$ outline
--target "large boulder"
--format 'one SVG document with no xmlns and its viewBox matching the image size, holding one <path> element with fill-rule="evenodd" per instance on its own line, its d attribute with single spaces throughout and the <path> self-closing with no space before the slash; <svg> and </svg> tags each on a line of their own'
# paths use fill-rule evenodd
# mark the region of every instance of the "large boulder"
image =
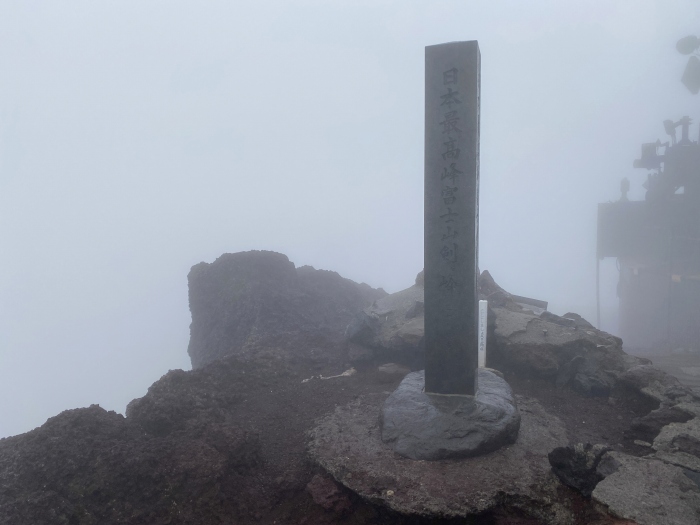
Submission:
<svg viewBox="0 0 700 525">
<path fill-rule="evenodd" d="M 0 523 L 12 524 L 185 523 L 219 523 L 214 519 L 221 514 L 238 512 L 233 492 L 227 489 L 226 480 L 246 472 L 257 464 L 259 447 L 256 435 L 244 430 L 234 421 L 181 416 L 170 418 L 171 425 L 151 424 L 144 418 L 145 426 L 95 406 L 66 411 L 48 420 L 43 426 L 25 434 L 0 440 Z M 175 406 L 162 407 L 172 413 L 177 412 Z"/>
<path fill-rule="evenodd" d="M 376 300 L 369 306 L 356 313 L 346 330 L 346 337 L 352 343 L 360 345 L 372 350 L 365 355 L 381 360 L 392 360 L 397 358 L 405 364 L 418 365 L 422 362 L 423 354 L 424 320 L 423 300 L 424 296 L 423 287 L 417 284 L 409 288 Z"/>
<path fill-rule="evenodd" d="M 700 522 L 700 487 L 684 469 L 657 459 L 640 458 L 612 451 L 606 453 L 598 464 L 597 470 L 604 479 L 597 484 L 592 494 L 593 500 L 606 507 L 609 513 L 620 518 L 630 520 L 643 525 L 695 525 Z"/>
<path fill-rule="evenodd" d="M 223 255 L 210 264 L 203 262 L 193 266 L 188 276 L 190 309 L 192 316 L 188 351 L 194 369 L 228 355 L 247 356 L 270 341 L 298 341 L 306 334 L 323 346 L 323 341 L 338 342 L 342 340 L 346 327 L 357 311 L 387 295 L 384 291 L 343 278 L 335 272 L 317 270 L 309 266 L 296 268 L 285 255 L 267 251 L 250 251 Z M 312 345 L 289 345 L 308 348 Z"/>
<path fill-rule="evenodd" d="M 633 420 L 629 428 L 625 433 L 626 437 L 650 443 L 657 437 L 662 428 L 672 423 L 683 423 L 693 418 L 693 415 L 682 409 L 679 405 L 674 406 L 661 406 L 661 407 Z"/>
<path fill-rule="evenodd" d="M 487 347 L 487 365 L 500 370 L 552 381 L 563 387 L 569 387 L 586 396 L 608 396 L 616 384 L 618 376 L 630 368 L 648 361 L 623 353 L 621 339 L 596 329 L 578 314 L 572 313 L 560 316 L 522 302 L 524 298 L 513 296 L 498 286 L 487 270 L 479 275 L 479 298 L 487 300 L 489 304 Z M 379 299 L 356 314 L 346 330 L 351 359 L 362 360 L 372 359 L 396 361 L 417 369 L 422 368 L 424 357 L 424 294 L 422 271 L 416 279 L 414 286 Z"/>
<path fill-rule="evenodd" d="M 424 392 L 424 371 L 414 372 L 406 376 L 398 387 L 389 397 L 383 407 L 381 416 L 382 440 L 392 444 L 395 452 L 408 458 L 420 460 L 435 460 L 467 457 L 485 454 L 516 441 L 521 419 L 510 387 L 498 374 L 483 368 L 478 371 L 478 388 L 475 396 L 455 396 L 435 395 Z"/>
<path fill-rule="evenodd" d="M 670 406 L 685 402 L 692 402 L 700 399 L 693 391 L 692 389 L 681 384 L 677 378 L 650 364 L 643 363 L 627 368 L 619 377 L 619 382 L 624 385 L 634 390 L 639 392 L 651 400 L 662 405 Z"/>
<path fill-rule="evenodd" d="M 586 396 L 608 396 L 615 384 L 617 376 L 640 360 L 622 351 L 622 340 L 591 327 L 589 323 L 579 317 L 562 317 L 545 311 L 540 316 L 525 310 L 518 311 L 505 307 L 495 307 L 493 311 L 495 319 L 495 340 L 489 358 L 490 365 L 503 371 L 554 381 L 560 386 L 568 386 Z"/>
<path fill-rule="evenodd" d="M 424 361 L 424 273 L 422 270 L 416 277 L 414 286 L 378 299 L 368 306 L 357 312 L 345 331 L 346 339 L 349 343 L 351 360 L 360 361 L 374 360 L 379 361 L 396 361 L 407 365 L 414 369 L 422 369 Z M 507 305 L 512 308 L 521 309 L 508 293 L 496 284 L 487 270 L 480 274 L 478 281 L 480 299 L 487 299 L 490 305 Z M 493 333 L 493 314 L 489 318 L 489 333 Z"/>
<path fill-rule="evenodd" d="M 695 417 L 684 422 L 675 422 L 664 426 L 654 440 L 653 445 L 655 452 L 653 456 L 666 462 L 694 472 L 700 477 L 700 417 Z"/>
<path fill-rule="evenodd" d="M 612 448 L 599 444 L 594 445 L 580 443 L 563 447 L 558 447 L 549 452 L 548 458 L 554 472 L 564 484 L 579 491 L 586 497 L 590 497 L 597 483 L 605 477 L 596 470 L 603 455 Z"/>
</svg>

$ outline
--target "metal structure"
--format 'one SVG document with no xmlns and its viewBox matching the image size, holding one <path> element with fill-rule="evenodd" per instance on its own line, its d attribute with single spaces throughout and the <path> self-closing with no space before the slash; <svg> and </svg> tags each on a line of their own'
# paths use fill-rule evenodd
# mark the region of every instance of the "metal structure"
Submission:
<svg viewBox="0 0 700 525">
<path fill-rule="evenodd" d="M 681 81 L 691 93 L 696 94 L 700 91 L 700 52 L 697 51 L 700 49 L 700 38 L 694 35 L 690 35 L 679 40 L 676 45 L 678 52 L 684 55 L 691 55 L 688 60 Z"/>
<path fill-rule="evenodd" d="M 626 195 L 630 183 L 624 179 L 621 187 L 622 195 L 619 201 L 599 204 L 597 253 L 598 261 L 607 257 L 617 257 L 619 276 L 618 288 L 620 323 L 619 330 L 627 348 L 653 349 L 700 349 L 700 144 L 689 138 L 691 119 L 686 116 L 675 122 L 668 120 L 663 124 L 670 141 L 642 144 L 640 159 L 634 161 L 634 167 L 648 170 L 645 201 L 629 201 Z M 676 135 L 680 128 L 680 139 Z"/>
</svg>

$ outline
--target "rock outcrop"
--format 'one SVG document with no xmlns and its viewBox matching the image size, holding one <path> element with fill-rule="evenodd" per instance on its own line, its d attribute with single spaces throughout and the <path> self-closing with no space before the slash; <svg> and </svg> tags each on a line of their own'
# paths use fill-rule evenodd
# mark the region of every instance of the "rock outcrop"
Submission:
<svg viewBox="0 0 700 525">
<path fill-rule="evenodd" d="M 551 451 L 548 456 L 552 469 L 562 482 L 568 486 L 577 490 L 585 496 L 590 497 L 595 486 L 605 477 L 596 470 L 603 455 L 610 450 L 610 447 L 601 444 L 593 445 L 580 443 L 572 446 L 558 447 Z"/>
<path fill-rule="evenodd" d="M 645 359 L 625 354 L 621 339 L 596 329 L 579 315 L 572 313 L 559 316 L 545 310 L 538 313 L 498 286 L 485 271 L 479 279 L 480 298 L 489 300 L 487 366 L 515 376 L 546 381 L 588 397 L 610 397 L 613 404 L 619 396 L 631 396 L 651 411 L 633 420 L 625 436 L 648 455 L 639 458 L 616 450 L 606 443 L 559 446 L 548 453 L 552 469 L 564 484 L 592 499 L 602 512 L 618 518 L 642 524 L 700 523 L 700 395 Z M 403 291 L 382 298 L 360 312 L 349 326 L 347 335 L 353 353 L 366 359 L 378 356 L 415 367 L 423 361 L 423 289 L 417 278 L 417 284 Z M 365 486 L 342 473 L 354 472 L 356 458 L 331 458 L 333 446 L 354 447 L 352 422 L 361 416 L 349 405 L 342 412 L 349 422 L 341 423 L 336 419 L 340 413 L 323 421 L 315 434 L 318 461 L 346 485 L 366 497 L 380 497 L 393 508 L 414 507 L 403 498 L 397 498 L 392 487 L 392 498 L 371 493 L 371 486 Z M 333 440 L 324 433 L 333 425 L 344 432 Z M 406 487 L 408 497 L 420 498 Z M 397 466 L 382 466 L 393 473 Z M 550 515 L 547 519 L 555 523 L 558 518 Z M 380 454 L 373 450 L 362 454 Z M 403 483 L 410 488 L 409 477 Z"/>
<path fill-rule="evenodd" d="M 511 383 L 522 418 L 518 441 L 486 455 L 450 461 L 418 462 L 399 457 L 380 437 L 379 416 L 382 404 L 409 370 L 401 355 L 419 355 L 420 332 L 411 321 L 421 319 L 420 275 L 413 290 L 393 297 L 328 272 L 294 267 L 284 256 L 267 251 L 222 256 L 216 263 L 196 265 L 190 274 L 193 321 L 190 352 L 197 370 L 168 372 L 142 397 L 129 404 L 125 417 L 97 406 L 65 411 L 29 433 L 0 440 L 0 524 L 29 525 L 125 523 L 156 524 L 352 523 L 418 524 L 446 518 L 485 520 L 496 523 L 622 523 L 623 518 L 643 524 L 697 523 L 700 482 L 700 401 L 697 394 L 646 361 L 625 355 L 616 339 L 596 330 L 577 315 L 536 315 L 495 284 L 485 271 L 480 278 L 480 291 L 490 301 L 489 359 L 519 379 Z M 581 441 L 581 417 L 571 407 L 586 413 L 586 441 L 607 440 L 606 435 L 623 437 L 624 423 L 613 433 L 608 431 L 615 416 L 597 419 L 601 405 L 610 412 L 630 400 L 639 407 L 628 433 L 645 444 L 637 457 L 619 452 L 631 450 L 614 440 L 611 452 L 603 443 L 553 461 L 572 476 L 567 486 L 551 471 L 548 452 Z M 363 348 L 376 359 L 379 346 L 392 344 L 393 363 L 361 368 L 354 374 L 342 372 L 349 367 L 343 333 L 359 311 L 374 312 L 380 329 L 365 334 L 378 348 L 350 345 L 360 355 Z M 553 392 L 568 400 L 563 406 L 550 402 Z M 609 387 L 614 395 L 606 402 L 590 395 L 604 396 Z M 548 381 L 523 381 L 521 374 Z"/>
<path fill-rule="evenodd" d="M 188 276 L 190 309 L 192 316 L 188 351 L 194 369 L 229 355 L 248 356 L 271 343 L 280 349 L 298 346 L 291 343 L 313 336 L 321 347 L 324 341 L 337 342 L 341 340 L 348 324 L 358 310 L 387 295 L 384 291 L 343 278 L 335 272 L 320 270 L 307 266 L 296 268 L 285 255 L 267 251 L 250 251 L 223 255 L 210 264 L 203 262 L 193 266 Z M 296 359 L 308 356 L 295 354 Z M 284 350 L 276 356 L 283 357 Z"/>
<path fill-rule="evenodd" d="M 487 351 L 487 366 L 499 370 L 551 381 L 562 387 L 570 387 L 587 396 L 608 396 L 621 375 L 633 366 L 647 364 L 647 360 L 628 355 L 622 349 L 622 341 L 616 337 L 596 329 L 579 315 L 572 313 L 560 316 L 544 311 L 538 315 L 526 305 L 516 302 L 513 296 L 498 286 L 488 272 L 484 270 L 479 279 L 479 298 L 489 300 Z M 407 289 L 384 297 L 358 312 L 346 330 L 346 335 L 351 348 L 350 357 L 359 360 L 365 359 L 390 360 L 408 365 L 416 369 L 422 366 L 424 353 L 423 338 L 424 332 L 423 289 L 420 273 L 415 285 Z"/>
<path fill-rule="evenodd" d="M 230 418 L 207 418 L 192 408 L 192 399 L 171 398 L 160 407 L 167 416 L 156 410 L 129 419 L 94 405 L 88 408 L 68 410 L 50 419 L 43 426 L 23 435 L 0 440 L 0 524 L 38 524 L 165 523 L 215 523 L 214 518 L 221 513 L 238 514 L 235 496 L 227 480 L 243 475 L 258 463 L 259 445 L 256 435 L 243 429 Z M 182 382 L 183 371 L 165 377 L 164 383 Z"/>
<path fill-rule="evenodd" d="M 593 328 L 584 320 L 558 316 L 545 311 L 539 316 L 525 310 L 517 310 L 505 307 L 494 307 L 492 311 L 495 319 L 494 344 L 489 347 L 488 363 L 499 370 L 552 381 L 561 386 L 568 386 L 586 396 L 608 396 L 615 385 L 617 376 L 643 360 L 626 354 L 622 349 L 622 341 L 618 338 Z"/>
<path fill-rule="evenodd" d="M 593 500 L 605 507 L 612 515 L 644 525 L 695 525 L 700 522 L 700 486 L 683 469 L 659 460 L 635 457 L 615 452 L 607 452 L 598 465 L 598 471 L 604 478 L 596 487 L 592 494 Z"/>
<path fill-rule="evenodd" d="M 386 296 L 375 301 L 369 306 L 357 312 L 346 329 L 345 334 L 350 343 L 364 347 L 366 351 L 359 354 L 359 360 L 377 360 L 384 361 L 397 359 L 416 368 L 421 366 L 423 359 L 424 314 L 423 305 L 424 292 L 421 285 L 416 284 L 408 289 Z"/>
<path fill-rule="evenodd" d="M 370 305 L 357 312 L 345 331 L 345 335 L 350 347 L 350 359 L 357 361 L 396 361 L 417 369 L 423 368 L 424 358 L 424 274 L 422 270 L 416 277 L 414 285 L 404 290 L 388 295 L 376 300 Z M 497 285 L 487 270 L 480 275 L 478 283 L 480 299 L 489 299 L 490 304 L 507 305 L 515 308 L 519 308 L 508 293 Z M 493 323 L 491 315 L 490 332 L 493 333 Z"/>
</svg>

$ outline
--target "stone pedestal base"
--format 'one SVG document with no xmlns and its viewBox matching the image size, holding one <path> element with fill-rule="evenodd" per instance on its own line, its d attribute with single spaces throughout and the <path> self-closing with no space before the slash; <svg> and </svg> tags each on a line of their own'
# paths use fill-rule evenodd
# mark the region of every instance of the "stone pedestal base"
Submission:
<svg viewBox="0 0 700 525">
<path fill-rule="evenodd" d="M 383 441 L 392 444 L 395 452 L 409 458 L 419 460 L 436 460 L 474 456 L 491 452 L 516 441 L 520 425 L 520 415 L 509 385 L 494 372 L 481 368 L 478 372 L 478 386 L 476 396 L 449 396 L 424 393 L 424 371 L 409 373 L 386 401 L 381 414 L 381 436 Z"/>
<path fill-rule="evenodd" d="M 310 433 L 309 458 L 331 475 L 334 479 L 364 500 L 402 514 L 445 522 L 448 518 L 463 522 L 482 523 L 487 514 L 508 504 L 536 522 L 561 525 L 575 523 L 575 516 L 569 509 L 570 503 L 563 495 L 561 485 L 551 469 L 547 456 L 552 449 L 568 444 L 566 430 L 559 419 L 549 414 L 533 399 L 517 397 L 522 420 L 516 443 L 505 446 L 491 453 L 462 459 L 442 461 L 415 461 L 398 455 L 380 437 L 379 418 L 386 398 L 385 394 L 366 394 L 318 420 L 317 425 Z"/>
</svg>

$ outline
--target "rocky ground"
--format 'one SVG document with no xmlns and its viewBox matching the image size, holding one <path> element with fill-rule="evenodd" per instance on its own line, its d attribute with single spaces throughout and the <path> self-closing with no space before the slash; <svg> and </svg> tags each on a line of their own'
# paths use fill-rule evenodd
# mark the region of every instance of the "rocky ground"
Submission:
<svg viewBox="0 0 700 525">
<path fill-rule="evenodd" d="M 385 396 L 397 386 L 402 376 L 380 372 L 373 366 L 361 369 L 354 375 L 325 380 L 317 377 L 340 374 L 347 369 L 339 348 L 331 348 L 326 362 L 300 365 L 268 359 L 242 361 L 234 357 L 192 372 L 171 371 L 151 387 L 147 396 L 130 404 L 126 418 L 95 406 L 62 413 L 32 432 L 0 441 L 0 523 L 14 524 L 189 523 L 286 523 L 417 523 L 340 491 L 306 456 L 308 434 L 317 419 L 365 394 Z M 614 411 L 608 403 L 596 398 L 585 398 L 573 392 L 548 388 L 544 383 L 524 381 L 513 385 L 514 390 L 530 397 L 541 392 L 540 401 L 563 422 L 570 442 L 619 442 L 619 449 L 634 451 L 634 444 L 623 434 L 635 417 L 644 414 L 643 408 L 621 401 L 624 410 Z M 319 503 L 315 503 L 307 486 L 317 475 L 324 481 L 312 491 Z"/>
<path fill-rule="evenodd" d="M 650 360 L 654 365 L 677 378 L 685 385 L 696 389 L 700 389 L 700 354 L 693 352 L 684 352 L 673 354 L 660 354 L 638 353 L 633 350 L 629 352 L 636 355 L 640 355 Z"/>
<path fill-rule="evenodd" d="M 202 356 L 196 371 L 170 371 L 127 408 L 126 418 L 95 406 L 63 412 L 29 433 L 0 440 L 0 524 L 222 524 L 273 523 L 283 524 L 456 523 L 531 524 L 555 522 L 522 498 L 497 498 L 485 511 L 458 519 L 443 513 L 412 513 L 386 503 L 388 486 L 367 487 L 375 496 L 357 495 L 338 482 L 310 455 L 314 432 L 325 419 L 356 404 L 381 403 L 409 369 L 420 367 L 420 340 L 413 325 L 388 349 L 371 341 L 392 341 L 392 329 L 401 329 L 398 319 L 421 319 L 415 296 L 406 303 L 406 312 L 387 309 L 386 294 L 307 267 L 305 277 L 313 286 L 290 284 L 291 293 L 274 293 L 277 281 L 263 272 L 234 288 L 245 304 L 254 305 L 256 315 L 242 320 L 233 314 L 243 311 L 214 284 L 193 303 L 193 348 L 206 348 L 196 334 L 219 334 L 208 343 L 225 355 L 220 361 Z M 650 504 L 657 508 L 635 518 L 638 523 L 674 523 L 658 517 L 691 519 L 700 484 L 692 475 L 700 472 L 700 442 L 693 393 L 650 365 L 626 358 L 615 339 L 591 329 L 572 316 L 548 319 L 519 311 L 490 279 L 483 279 L 482 291 L 496 308 L 519 315 L 505 323 L 491 322 L 489 351 L 495 365 L 499 363 L 522 406 L 545 412 L 561 429 L 557 439 L 562 448 L 559 468 L 572 478 L 567 485 L 538 462 L 571 523 L 634 523 L 624 520 L 639 510 L 632 504 L 648 486 L 630 481 L 672 479 Z M 345 340 L 339 326 L 358 326 L 358 318 L 383 307 L 384 319 L 371 319 L 362 344 Z M 275 253 L 257 252 L 243 267 L 256 266 L 256 258 L 299 274 Z M 576 443 L 609 444 L 589 465 L 591 453 L 573 448 Z M 352 309 L 358 289 L 369 296 L 362 316 Z M 233 282 L 242 276 L 228 258 L 229 270 L 215 277 Z M 246 327 L 236 344 L 224 342 L 231 327 Z M 196 305 L 223 304 L 209 319 Z M 592 499 L 577 483 L 593 474 Z M 279 316 L 292 309 L 304 328 Z M 532 356 L 525 364 L 511 365 L 524 351 Z M 209 330 L 195 331 L 194 321 L 210 324 Z M 381 367 L 389 356 L 400 364 Z M 308 298 L 313 296 L 325 306 L 321 309 Z M 273 324 L 265 312 L 273 312 L 278 322 Z M 678 493 L 687 499 L 677 506 Z M 344 288 L 345 299 L 335 296 Z"/>
</svg>

